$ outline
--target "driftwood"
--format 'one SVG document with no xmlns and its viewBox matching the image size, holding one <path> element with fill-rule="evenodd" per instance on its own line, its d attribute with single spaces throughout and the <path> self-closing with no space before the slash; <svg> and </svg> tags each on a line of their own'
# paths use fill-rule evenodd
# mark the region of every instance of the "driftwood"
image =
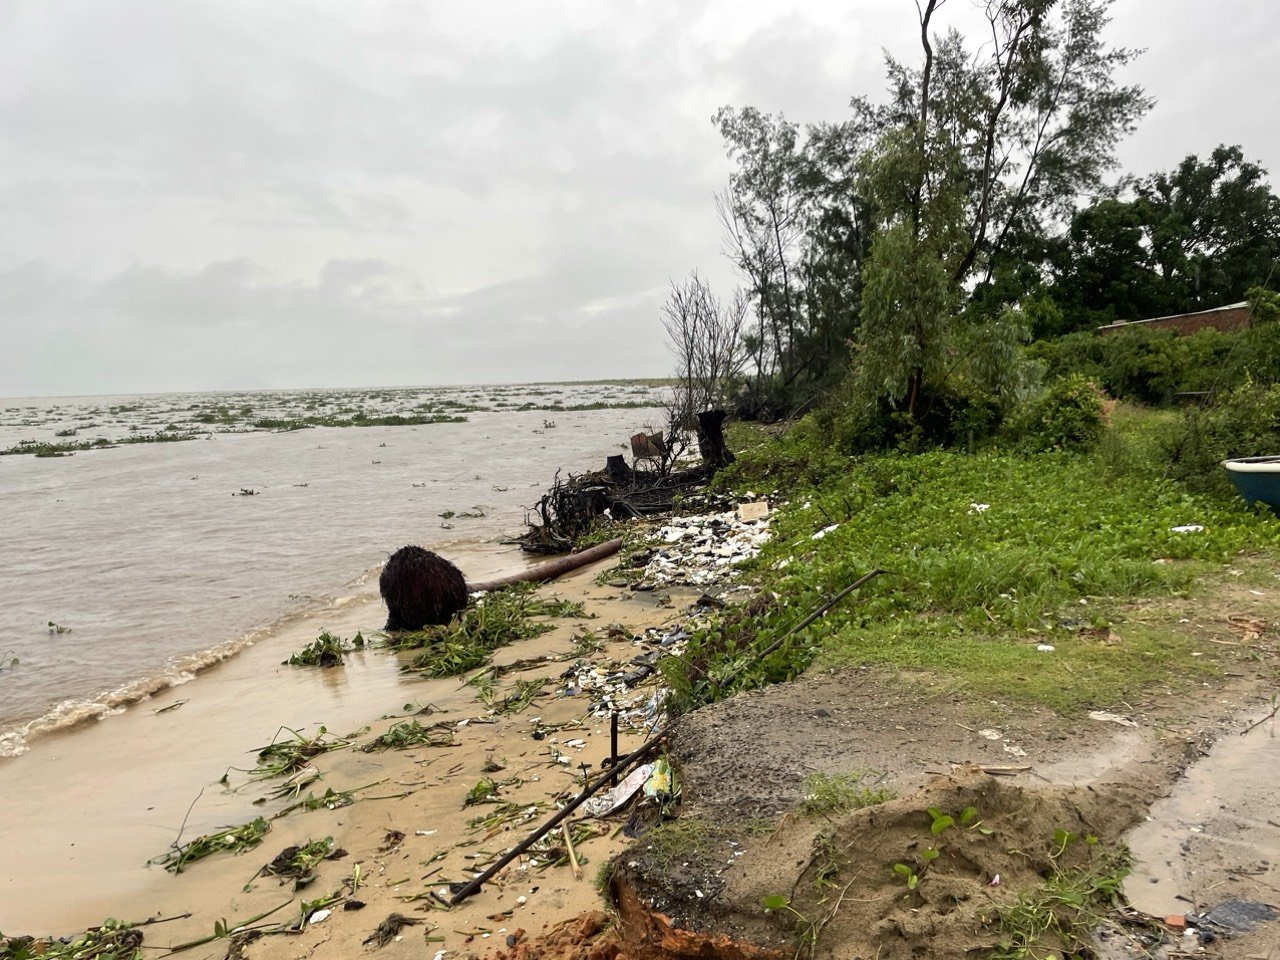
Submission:
<svg viewBox="0 0 1280 960">
<path fill-rule="evenodd" d="M 468 591 L 473 592 L 488 591 L 524 582 L 539 582 L 558 577 L 564 574 L 617 553 L 623 541 L 618 538 L 518 573 L 488 581 L 468 584 Z"/>
<path fill-rule="evenodd" d="M 527 517 L 528 531 L 517 540 L 525 551 L 536 553 L 561 553 L 570 549 L 578 538 L 590 532 L 596 520 L 602 516 L 617 520 L 636 518 L 671 511 L 676 496 L 685 496 L 705 486 L 713 471 L 705 465 L 664 475 L 654 471 L 620 469 L 615 460 L 605 470 L 562 479 L 557 475 L 551 489 L 536 503 Z"/>
</svg>

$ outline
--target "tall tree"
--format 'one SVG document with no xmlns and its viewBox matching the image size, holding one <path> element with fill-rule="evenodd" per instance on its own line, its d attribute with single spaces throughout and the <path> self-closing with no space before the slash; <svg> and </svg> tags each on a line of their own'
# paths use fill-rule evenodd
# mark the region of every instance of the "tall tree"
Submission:
<svg viewBox="0 0 1280 960">
<path fill-rule="evenodd" d="M 1076 196 L 1099 187 L 1116 143 L 1150 104 L 1139 88 L 1118 85 L 1112 73 L 1135 55 L 1131 50 L 1107 47 L 1101 37 L 1110 0 L 987 0 L 983 6 L 990 35 L 973 51 L 954 28 L 939 37 L 931 29 L 944 0 L 929 0 L 918 8 L 922 54 L 917 66 L 890 59 L 891 101 L 883 107 L 854 106 L 885 128 L 865 179 L 879 229 L 866 268 L 857 380 L 867 402 L 884 400 L 913 414 L 922 396 L 945 394 L 947 377 L 969 366 L 973 350 L 992 349 L 1009 357 L 1008 336 L 1021 336 L 1019 324 L 982 316 L 978 321 L 997 325 L 979 337 L 964 329 L 973 319 L 959 311 L 977 282 L 990 283 L 1013 237 L 1023 245 L 1066 217 Z"/>
<path fill-rule="evenodd" d="M 1153 261 L 1177 310 L 1194 310 L 1242 300 L 1248 287 L 1277 280 L 1272 271 L 1280 254 L 1280 200 L 1271 192 L 1265 168 L 1246 160 L 1240 147 L 1221 145 L 1203 162 L 1195 155 L 1187 156 L 1173 172 L 1154 174 L 1137 182 L 1138 211 L 1143 221 Z"/>
</svg>

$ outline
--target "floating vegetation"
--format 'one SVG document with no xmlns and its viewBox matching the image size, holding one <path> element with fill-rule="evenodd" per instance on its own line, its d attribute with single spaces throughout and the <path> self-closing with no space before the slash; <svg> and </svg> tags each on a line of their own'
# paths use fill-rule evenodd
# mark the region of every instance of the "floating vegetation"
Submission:
<svg viewBox="0 0 1280 960">
<path fill-rule="evenodd" d="M 451 746 L 453 742 L 453 724 L 444 721 L 430 726 L 424 726 L 415 720 L 395 723 L 388 731 L 376 738 L 363 748 L 365 752 L 383 749 L 405 749 L 419 746 L 436 747 Z"/>
<path fill-rule="evenodd" d="M 11 670 L 20 664 L 20 659 L 10 653 L 0 657 L 0 673 L 7 669 Z"/>
<path fill-rule="evenodd" d="M 175 844 L 171 850 L 149 862 L 164 866 L 169 872 L 180 873 L 189 864 L 220 852 L 242 853 L 260 844 L 270 829 L 268 821 L 261 816 L 248 823 L 198 837 L 184 845 Z"/>
<path fill-rule="evenodd" d="M 64 456 L 75 452 L 107 448 L 127 444 L 175 442 L 198 439 L 202 434 L 184 432 L 180 433 L 163 431 L 150 434 L 138 434 L 112 439 L 98 437 L 93 439 L 52 442 L 33 440 L 20 441 L 14 446 L 0 450 L 0 456 L 9 455 L 33 455 L 37 457 L 51 457 Z"/>
<path fill-rule="evenodd" d="M 546 599 L 536 596 L 532 585 L 523 584 L 487 593 L 450 624 L 399 635 L 388 644 L 399 650 L 420 649 L 419 653 L 401 669 L 407 672 L 420 672 L 429 677 L 455 676 L 485 664 L 494 650 L 518 640 L 529 639 L 554 629 L 553 625 L 533 618 L 585 617 L 582 603 Z"/>
<path fill-rule="evenodd" d="M 305 768 L 311 759 L 321 754 L 351 746 L 352 739 L 328 735 L 327 727 L 321 726 L 314 737 L 307 737 L 299 731 L 284 727 L 280 728 L 290 736 L 282 741 L 278 739 L 258 751 L 258 764 L 250 773 L 255 776 L 264 777 L 285 776 L 293 774 Z"/>
<path fill-rule="evenodd" d="M 315 879 L 315 869 L 322 861 L 339 859 L 348 855 L 344 849 L 334 849 L 332 836 L 317 840 L 312 840 L 300 845 L 293 845 L 286 848 L 256 874 L 254 879 L 261 876 L 273 876 L 279 878 L 282 882 L 293 881 L 295 890 L 304 887 Z"/>
<path fill-rule="evenodd" d="M 310 794 L 305 798 L 287 806 L 278 812 L 272 819 L 278 819 L 296 810 L 313 811 L 321 809 L 335 810 L 344 807 L 349 806 L 355 802 L 355 791 L 336 791 L 329 787 L 322 796 L 316 797 Z"/>
<path fill-rule="evenodd" d="M 133 925 L 108 918 L 100 926 L 92 928 L 77 936 L 58 939 L 39 939 L 31 937 L 16 937 L 6 938 L 0 933 L 0 960 L 110 960 L 142 960 L 144 955 L 142 949 L 143 933 Z"/>
<path fill-rule="evenodd" d="M 327 630 L 322 632 L 314 642 L 289 658 L 281 665 L 330 667 L 343 665 L 345 654 L 365 647 L 366 641 L 358 631 L 349 644 L 338 636 L 330 634 Z"/>
<path fill-rule="evenodd" d="M 63 626 L 51 620 L 47 624 L 49 634 L 59 635 L 71 632 L 71 628 Z"/>
</svg>

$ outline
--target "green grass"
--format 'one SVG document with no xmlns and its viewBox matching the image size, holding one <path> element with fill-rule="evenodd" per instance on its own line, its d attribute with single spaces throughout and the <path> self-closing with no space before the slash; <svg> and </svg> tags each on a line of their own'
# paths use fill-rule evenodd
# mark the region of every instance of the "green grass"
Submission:
<svg viewBox="0 0 1280 960">
<path fill-rule="evenodd" d="M 806 778 L 803 789 L 803 798 L 799 806 L 800 812 L 807 816 L 819 816 L 849 811 L 886 802 L 897 796 L 894 791 L 884 788 L 875 788 L 864 786 L 863 781 L 870 771 L 856 771 L 831 775 L 813 774 Z"/>
<path fill-rule="evenodd" d="M 1111 442 L 1092 454 L 1016 455 L 995 450 L 973 454 L 950 451 L 843 458 L 810 446 L 802 430 L 755 453 L 734 482 L 763 494 L 769 481 L 784 474 L 793 485 L 772 523 L 773 539 L 746 570 L 764 593 L 778 598 L 752 614 L 730 613 L 698 632 L 680 661 L 663 661 L 663 674 L 673 689 L 673 707 L 686 709 L 762 684 L 791 679 L 815 661 L 826 666 L 865 664 L 923 673 L 931 683 L 970 694 L 1048 705 L 1067 713 L 1110 704 L 1156 682 L 1197 679 L 1214 671 L 1213 654 L 1191 659 L 1195 647 L 1186 633 L 1141 623 L 1116 623 L 1120 644 L 1099 643 L 1088 630 L 1123 618 L 1126 601 L 1179 594 L 1245 552 L 1273 555 L 1280 544 L 1280 518 L 1230 497 L 1195 494 L 1159 475 L 1146 455 L 1158 442 L 1160 421 L 1126 409 Z M 892 572 L 875 579 L 767 658 L 755 654 L 831 596 L 874 567 Z M 1174 533 L 1172 527 L 1201 524 L 1201 533 Z M 811 452 L 803 472 L 791 468 Z"/>
<path fill-rule="evenodd" d="M 990 954 L 990 960 L 1033 960 L 1053 956 L 1091 956 L 1090 936 L 1110 910 L 1120 902 L 1123 881 L 1130 871 L 1128 855 L 1121 852 L 1101 856 L 1088 866 L 1054 872 L 1039 889 L 1022 892 L 1014 903 L 999 909 L 1000 946 Z"/>
</svg>

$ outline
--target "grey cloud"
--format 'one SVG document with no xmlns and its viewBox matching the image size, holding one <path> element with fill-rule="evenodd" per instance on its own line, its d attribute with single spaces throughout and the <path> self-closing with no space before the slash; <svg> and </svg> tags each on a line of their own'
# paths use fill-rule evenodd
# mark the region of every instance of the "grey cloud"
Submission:
<svg viewBox="0 0 1280 960">
<path fill-rule="evenodd" d="M 730 169 L 709 117 L 722 103 L 751 104 L 801 122 L 841 119 L 852 95 L 882 90 L 882 47 L 914 57 L 914 10 L 900 0 L 813 3 L 796 0 L 568 0 L 458 4 L 335 0 L 121 0 L 114 2 L 12 0 L 0 7 L 0 209 L 0 392 L 37 393 L 323 383 L 373 384 L 662 374 L 671 366 L 657 312 L 668 280 L 696 266 L 726 290 L 732 284 L 710 198 Z M 1274 169 L 1280 161 L 1280 137 L 1271 130 L 1280 10 L 1269 4 L 1208 4 L 1198 0 L 1129 0 L 1115 5 L 1117 41 L 1151 48 L 1131 71 L 1161 101 L 1121 155 L 1136 172 L 1170 167 L 1185 153 L 1229 140 Z M 948 16 L 972 16 L 972 9 L 955 1 Z"/>
</svg>

